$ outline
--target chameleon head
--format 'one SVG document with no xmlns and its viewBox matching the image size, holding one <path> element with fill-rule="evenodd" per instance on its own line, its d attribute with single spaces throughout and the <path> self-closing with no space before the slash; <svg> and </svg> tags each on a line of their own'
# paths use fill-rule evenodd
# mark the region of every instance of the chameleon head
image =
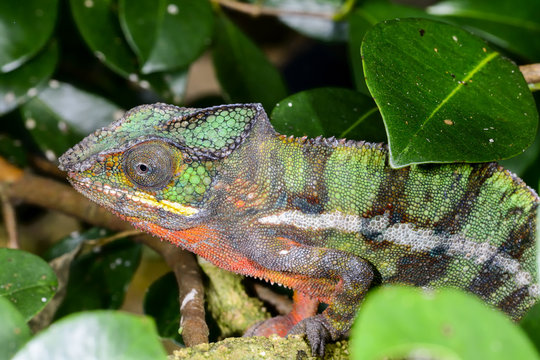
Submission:
<svg viewBox="0 0 540 360">
<path fill-rule="evenodd" d="M 265 112 L 259 104 L 229 105 L 203 109 L 183 108 L 159 103 L 140 106 L 129 111 L 120 119 L 90 135 L 59 158 L 60 168 L 68 172 L 69 180 L 76 189 L 89 198 L 135 224 L 142 221 L 150 222 L 168 229 L 179 230 L 190 226 L 205 214 L 202 204 L 220 168 L 221 160 L 237 148 L 248 135 L 259 114 Z"/>
</svg>

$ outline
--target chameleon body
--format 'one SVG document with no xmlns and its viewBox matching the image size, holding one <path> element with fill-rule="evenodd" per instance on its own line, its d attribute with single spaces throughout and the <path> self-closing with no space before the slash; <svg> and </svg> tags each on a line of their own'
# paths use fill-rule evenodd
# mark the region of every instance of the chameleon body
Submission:
<svg viewBox="0 0 540 360">
<path fill-rule="evenodd" d="M 523 181 L 494 163 L 475 164 L 418 165 L 397 169 L 389 168 L 387 147 L 383 144 L 320 138 L 313 139 L 286 137 L 276 133 L 259 104 L 227 105 L 204 109 L 182 108 L 160 103 L 133 108 L 121 119 L 87 137 L 60 158 L 60 167 L 67 171 L 71 182 L 77 190 L 142 229 L 183 247 L 230 271 L 279 283 L 295 290 L 295 305 L 292 314 L 270 320 L 249 330 L 250 335 L 269 334 L 306 333 L 315 353 L 322 353 L 326 341 L 336 339 L 347 333 L 363 298 L 370 287 L 382 283 L 401 283 L 424 287 L 452 286 L 469 291 L 518 320 L 539 296 L 536 265 L 535 220 L 540 198 Z M 321 314 L 315 314 L 318 301 L 329 305 Z"/>
</svg>

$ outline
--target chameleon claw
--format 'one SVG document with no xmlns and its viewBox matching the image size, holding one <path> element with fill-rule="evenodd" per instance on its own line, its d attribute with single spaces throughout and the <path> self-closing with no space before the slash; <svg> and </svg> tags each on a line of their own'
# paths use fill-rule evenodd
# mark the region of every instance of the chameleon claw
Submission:
<svg viewBox="0 0 540 360">
<path fill-rule="evenodd" d="M 290 330 L 287 335 L 305 335 L 311 347 L 312 355 L 315 356 L 324 357 L 326 342 L 336 340 L 339 336 L 331 331 L 332 329 L 328 323 L 327 319 L 321 314 L 304 319 L 301 321 Z"/>
</svg>

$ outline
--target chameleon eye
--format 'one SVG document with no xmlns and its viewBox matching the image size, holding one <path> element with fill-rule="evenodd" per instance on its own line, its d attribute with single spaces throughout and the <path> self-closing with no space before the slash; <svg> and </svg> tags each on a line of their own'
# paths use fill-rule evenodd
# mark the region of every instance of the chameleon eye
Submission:
<svg viewBox="0 0 540 360">
<path fill-rule="evenodd" d="M 168 144 L 154 141 L 139 144 L 129 149 L 124 157 L 123 164 L 123 169 L 128 178 L 135 184 L 143 189 L 154 190 L 158 190 L 164 187 L 171 181 L 177 166 L 177 158 Z"/>
</svg>

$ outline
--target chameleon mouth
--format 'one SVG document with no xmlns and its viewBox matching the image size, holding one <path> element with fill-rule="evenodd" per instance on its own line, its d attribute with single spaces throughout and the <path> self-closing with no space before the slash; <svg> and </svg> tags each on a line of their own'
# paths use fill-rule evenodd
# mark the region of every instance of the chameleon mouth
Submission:
<svg viewBox="0 0 540 360">
<path fill-rule="evenodd" d="M 94 195 L 96 191 L 109 197 L 116 198 L 119 200 L 128 200 L 134 204 L 155 209 L 161 209 L 177 215 L 186 216 L 196 215 L 200 211 L 197 208 L 176 203 L 165 199 L 158 201 L 152 196 L 143 192 L 137 191 L 129 191 L 117 188 L 114 188 L 108 185 L 93 181 L 87 178 L 81 177 L 75 172 L 69 172 L 68 174 L 70 182 L 71 182 L 75 189 L 87 196 L 91 199 L 103 205 L 103 201 L 99 201 L 99 196 Z"/>
</svg>

